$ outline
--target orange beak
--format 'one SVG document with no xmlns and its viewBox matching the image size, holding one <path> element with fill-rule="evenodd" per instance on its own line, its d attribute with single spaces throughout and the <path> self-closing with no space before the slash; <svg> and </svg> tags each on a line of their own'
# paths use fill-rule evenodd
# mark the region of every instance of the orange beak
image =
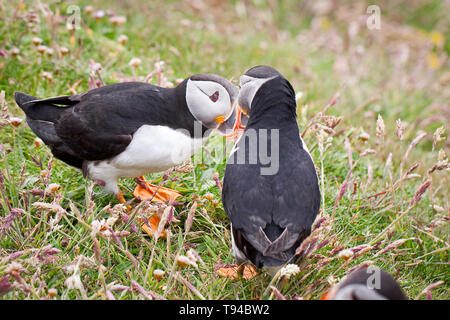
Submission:
<svg viewBox="0 0 450 320">
<path fill-rule="evenodd" d="M 217 117 L 216 116 L 215 121 L 221 125 L 222 124 L 226 121 L 225 120 L 224 115 L 223 117 L 222 115 Z"/>
<path fill-rule="evenodd" d="M 235 123 L 233 127 L 233 131 L 229 134 L 224 137 L 233 141 L 237 141 L 237 140 L 241 135 L 244 130 L 245 130 L 245 126 L 242 125 L 242 114 L 246 115 L 245 111 L 238 106 L 237 107 L 237 112 L 236 119 Z"/>
<path fill-rule="evenodd" d="M 331 296 L 331 292 L 329 291 L 321 297 L 320 300 L 330 300 Z"/>
</svg>

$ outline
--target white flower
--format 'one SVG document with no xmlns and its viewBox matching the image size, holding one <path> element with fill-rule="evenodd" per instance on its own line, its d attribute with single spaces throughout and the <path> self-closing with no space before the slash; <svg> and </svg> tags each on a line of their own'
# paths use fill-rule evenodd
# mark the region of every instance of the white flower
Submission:
<svg viewBox="0 0 450 320">
<path fill-rule="evenodd" d="M 338 255 L 341 258 L 346 261 L 350 259 L 353 255 L 353 251 L 349 249 L 345 249 L 341 251 L 340 251 Z"/>
<path fill-rule="evenodd" d="M 67 287 L 69 289 L 75 289 L 82 290 L 82 285 L 80 277 L 81 276 L 77 273 L 74 274 L 66 279 L 64 283 Z"/>
<path fill-rule="evenodd" d="M 118 40 L 122 45 L 126 43 L 128 41 L 128 37 L 126 35 L 123 35 L 119 36 Z"/>
<path fill-rule="evenodd" d="M 45 193 L 49 194 L 47 193 L 55 194 L 60 188 L 61 190 L 61 186 L 59 184 L 55 183 L 52 183 L 50 184 L 46 187 L 45 192 Z"/>
<path fill-rule="evenodd" d="M 136 68 L 142 63 L 141 59 L 137 58 L 132 58 L 129 63 L 129 65 L 134 67 Z"/>
<path fill-rule="evenodd" d="M 42 145 L 43 144 L 45 143 L 41 140 L 43 139 L 41 139 L 37 137 L 37 138 L 34 139 L 34 143 L 36 147 L 38 147 Z"/>
<path fill-rule="evenodd" d="M 35 37 L 32 39 L 32 43 L 36 46 L 40 45 L 42 43 L 42 39 L 37 37 Z"/>
<path fill-rule="evenodd" d="M 164 276 L 165 272 L 165 271 L 158 269 L 157 269 L 153 271 L 153 275 L 158 281 Z"/>
<path fill-rule="evenodd" d="M 43 45 L 38 45 L 36 48 L 37 51 L 41 54 L 45 53 L 47 50 L 48 49 L 47 46 Z"/>
<path fill-rule="evenodd" d="M 114 215 L 110 217 L 106 220 L 106 225 L 110 227 L 112 227 L 117 221 L 119 217 L 116 215 Z"/>
<path fill-rule="evenodd" d="M 65 47 L 61 47 L 60 50 L 61 55 L 64 56 L 68 54 L 69 50 L 69 49 Z"/>
<path fill-rule="evenodd" d="M 182 255 L 178 256 L 177 255 L 176 261 L 179 266 L 183 268 L 184 267 L 191 265 L 195 267 L 195 268 L 199 268 L 198 267 L 195 261 L 192 261 L 189 257 Z"/>
<path fill-rule="evenodd" d="M 298 265 L 294 264 L 288 264 L 279 271 L 280 276 L 283 276 L 287 278 L 288 279 L 292 276 L 293 276 L 297 275 L 300 271 Z"/>
<path fill-rule="evenodd" d="M 11 54 L 12 56 L 16 56 L 19 55 L 20 51 L 17 47 L 13 47 L 11 50 Z"/>
</svg>

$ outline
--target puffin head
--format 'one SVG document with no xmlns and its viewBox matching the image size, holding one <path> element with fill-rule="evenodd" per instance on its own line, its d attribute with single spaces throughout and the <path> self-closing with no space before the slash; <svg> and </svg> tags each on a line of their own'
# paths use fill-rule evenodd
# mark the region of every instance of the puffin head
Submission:
<svg viewBox="0 0 450 320">
<path fill-rule="evenodd" d="M 261 86 L 266 82 L 277 77 L 285 78 L 278 71 L 271 67 L 267 66 L 255 66 L 247 71 L 245 74 L 240 77 L 239 82 L 240 92 L 239 90 L 238 102 L 241 109 L 244 114 L 249 114 L 251 107 L 253 99 Z"/>
<path fill-rule="evenodd" d="M 236 118 L 236 106 L 239 90 L 228 80 L 220 76 L 213 74 L 196 74 L 187 79 L 186 90 L 186 103 L 191 113 L 197 121 L 201 122 L 204 126 L 210 129 L 217 129 L 221 134 L 225 134 L 228 129 L 233 128 Z"/>
<path fill-rule="evenodd" d="M 321 298 L 321 300 L 406 300 L 408 299 L 400 287 L 390 274 L 379 268 L 374 266 L 370 266 L 368 267 L 363 267 L 354 271 L 348 275 L 337 285 Z"/>
</svg>

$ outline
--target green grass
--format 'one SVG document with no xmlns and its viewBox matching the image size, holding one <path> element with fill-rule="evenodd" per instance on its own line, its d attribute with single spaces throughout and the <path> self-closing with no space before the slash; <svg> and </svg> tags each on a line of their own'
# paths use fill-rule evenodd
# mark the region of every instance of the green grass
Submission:
<svg viewBox="0 0 450 320">
<path fill-rule="evenodd" d="M 75 33 L 75 45 L 70 44 L 70 33 L 63 22 L 52 24 L 52 17 L 65 14 L 70 3 L 47 2 L 48 12 L 31 1 L 21 5 L 2 1 L 0 7 L 0 49 L 6 56 L 0 58 L 0 90 L 5 92 L 0 131 L 0 283 L 8 282 L 13 287 L 1 299 L 48 299 L 56 288 L 56 299 L 104 299 L 112 292 L 116 299 L 141 299 L 145 297 L 133 285 L 133 281 L 147 290 L 169 299 L 266 299 L 275 297 L 269 288 L 272 278 L 263 273 L 250 280 L 229 280 L 216 275 L 214 268 L 218 263 L 233 264 L 228 220 L 222 206 L 220 192 L 214 180 L 215 172 L 223 179 L 227 156 L 211 153 L 224 142 L 220 136 L 211 136 L 206 143 L 203 161 L 190 171 L 171 170 L 163 185 L 179 190 L 183 194 L 174 210 L 175 219 L 167 226 L 171 237 L 156 242 L 142 231 L 133 229 L 136 218 L 164 208 L 132 201 L 131 220 L 119 219 L 112 228 L 115 233 L 128 231 L 119 244 L 110 237 L 91 234 L 92 221 L 111 217 L 111 209 L 118 203 L 74 169 L 53 158 L 47 146 L 34 146 L 34 135 L 24 122 L 16 128 L 9 123 L 8 117 L 25 117 L 13 100 L 13 91 L 22 91 L 41 97 L 65 94 L 79 81 L 76 92 L 88 90 L 89 59 L 102 64 L 101 76 L 107 84 L 133 77 L 141 81 L 155 69 L 155 62 L 165 61 L 163 73 L 170 83 L 198 72 L 216 73 L 235 80 L 253 65 L 266 64 L 275 67 L 290 80 L 295 90 L 304 94 L 298 101 L 298 120 L 301 132 L 313 118 L 325 126 L 326 120 L 318 116 L 336 92 L 340 94 L 337 103 L 329 108 L 326 115 L 344 118 L 334 129 L 335 135 L 326 135 L 321 155 L 319 141 L 320 127 L 311 127 L 303 138 L 310 149 L 323 185 L 324 204 L 320 216 L 326 220 L 313 238 L 318 243 L 329 240 L 328 244 L 299 261 L 300 273 L 288 281 L 274 283 L 279 291 L 288 298 L 318 299 L 350 270 L 362 263 L 374 263 L 394 276 L 410 298 L 426 299 L 423 292 L 429 285 L 444 281 L 430 292 L 433 299 L 449 299 L 448 234 L 449 193 L 448 168 L 427 173 L 437 161 L 439 151 L 449 154 L 449 145 L 446 139 L 449 122 L 448 105 L 448 19 L 442 17 L 446 4 L 436 1 L 408 2 L 407 12 L 386 2 L 379 3 L 382 13 L 382 30 L 369 31 L 362 20 L 357 33 L 350 38 L 347 28 L 364 14 L 368 4 L 343 1 L 338 8 L 332 8 L 320 15 L 314 5 L 285 0 L 281 6 L 274 1 L 250 1 L 246 6 L 239 2 L 198 1 L 196 5 L 173 1 L 163 3 L 146 1 L 110 6 L 106 1 L 80 2 L 82 25 Z M 84 12 L 87 4 L 128 17 L 125 25 L 112 26 L 107 16 L 98 21 Z M 175 259 L 178 254 L 184 255 L 193 247 L 204 263 L 197 261 L 198 267 L 176 268 Z M 345 262 L 338 255 L 338 251 L 366 244 L 374 248 Z M 65 284 L 77 263 L 83 290 L 71 289 Z M 342 199 L 336 200 L 350 169 L 346 139 L 350 145 L 354 168 Z M 54 54 L 41 56 L 32 43 L 33 37 L 40 37 L 45 45 L 54 49 Z M 133 198 L 134 180 L 124 179 L 119 182 L 127 200 Z M 51 229 L 56 213 L 37 206 L 43 202 L 59 206 L 61 220 Z M 410 209 L 410 202 L 421 185 L 429 179 L 432 184 Z M 420 132 L 428 133 L 410 152 L 401 169 L 402 159 L 412 141 Z M 398 118 L 408 124 L 402 141 L 394 134 Z M 194 201 L 198 204 L 191 229 L 186 233 L 185 223 Z M 29 193 L 44 190 L 52 183 L 60 184 L 60 190 L 46 196 Z M 385 137 L 376 136 L 376 123 L 379 113 L 385 122 Z M 445 127 L 444 139 L 434 146 L 433 133 L 441 126 Z M 400 177 L 416 162 L 418 166 L 410 178 L 399 184 Z M 14 208 L 22 209 L 7 229 L 7 217 Z M 159 282 L 151 275 L 154 269 L 165 270 L 165 275 Z M 443 44 L 432 43 L 432 31 L 442 34 Z M 135 56 L 143 63 L 135 69 L 127 64 Z M 439 57 L 438 66 L 428 62 L 430 52 Z M 113 283 L 131 288 L 127 291 L 112 291 Z M 122 33 L 128 36 L 128 42 L 122 46 L 117 40 Z M 70 51 L 65 57 L 59 54 L 59 47 L 67 47 Z M 375 152 L 360 159 L 360 153 L 372 148 Z M 180 275 L 199 291 L 199 295 L 182 281 Z M 52 73 L 52 82 L 42 77 L 43 71 Z M 157 182 L 161 181 L 161 173 L 147 176 Z M 21 50 L 17 58 L 11 54 L 13 46 Z M 33 25 L 31 17 L 33 11 L 40 20 Z M 45 254 L 46 245 L 59 250 Z M 369 134 L 368 140 L 361 139 L 362 130 Z M 372 169 L 372 180 L 368 181 L 368 167 Z M 394 191 L 374 196 L 394 187 Z M 390 226 L 405 211 L 405 215 Z"/>
</svg>

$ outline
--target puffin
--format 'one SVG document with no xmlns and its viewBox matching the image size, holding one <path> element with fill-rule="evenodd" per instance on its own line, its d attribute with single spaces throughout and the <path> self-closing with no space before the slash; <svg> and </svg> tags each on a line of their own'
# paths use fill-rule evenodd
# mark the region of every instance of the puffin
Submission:
<svg viewBox="0 0 450 320">
<path fill-rule="evenodd" d="M 297 259 L 296 249 L 311 232 L 311 227 L 319 211 L 321 195 L 315 166 L 308 150 L 301 138 L 297 122 L 295 93 L 290 82 L 279 72 L 270 66 L 257 66 L 248 70 L 239 80 L 238 106 L 249 116 L 245 130 L 231 151 L 225 170 L 222 193 L 223 207 L 230 221 L 233 256 L 240 267 L 237 273 L 241 273 L 246 264 L 252 265 L 274 276 L 282 266 Z M 278 163 L 269 170 L 264 150 L 272 150 L 271 158 L 278 158 Z"/>
<path fill-rule="evenodd" d="M 352 272 L 345 277 L 340 282 L 321 298 L 321 300 L 408 300 L 408 298 L 398 284 L 389 273 L 377 267 L 370 266 L 368 267 L 362 267 Z"/>
<path fill-rule="evenodd" d="M 225 133 L 232 130 L 236 116 L 236 105 L 238 90 L 230 81 L 218 75 L 205 73 L 192 75 L 173 88 L 165 88 L 143 82 L 127 82 L 111 84 L 73 95 L 65 95 L 42 99 L 20 92 L 15 92 L 14 97 L 16 102 L 26 115 L 26 121 L 33 132 L 48 146 L 55 157 L 69 165 L 80 169 L 84 176 L 103 186 L 106 191 L 113 194 L 121 204 L 126 202 L 118 185 L 118 178 L 136 178 L 139 187 L 143 185 L 150 193 L 155 195 L 162 189 L 161 201 L 168 200 L 174 195 L 170 190 L 146 183 L 143 176 L 147 174 L 163 171 L 187 160 L 201 147 L 203 138 L 215 130 Z"/>
</svg>

